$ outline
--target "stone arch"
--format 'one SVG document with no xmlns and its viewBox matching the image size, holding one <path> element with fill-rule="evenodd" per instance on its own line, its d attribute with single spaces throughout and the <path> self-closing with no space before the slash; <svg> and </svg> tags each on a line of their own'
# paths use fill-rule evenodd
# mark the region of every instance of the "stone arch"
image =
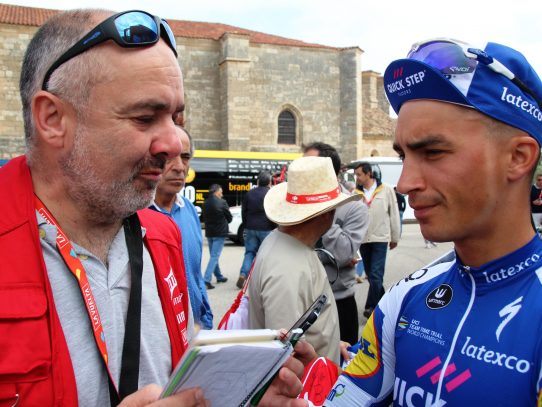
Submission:
<svg viewBox="0 0 542 407">
<path fill-rule="evenodd" d="M 299 110 L 294 106 L 290 104 L 284 104 L 279 110 L 276 116 L 276 136 L 277 144 L 294 145 L 301 145 L 302 141 L 302 117 Z"/>
</svg>

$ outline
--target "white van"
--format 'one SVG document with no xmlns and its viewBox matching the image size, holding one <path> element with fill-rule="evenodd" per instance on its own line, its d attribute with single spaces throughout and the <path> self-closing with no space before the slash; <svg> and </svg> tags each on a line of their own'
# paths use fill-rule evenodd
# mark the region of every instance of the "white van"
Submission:
<svg viewBox="0 0 542 407">
<path fill-rule="evenodd" d="M 345 180 L 356 182 L 355 181 L 354 169 L 357 163 L 364 162 L 370 163 L 373 168 L 373 174 L 375 178 L 379 178 L 382 182 L 393 187 L 397 185 L 402 169 L 402 162 L 399 157 L 381 157 L 377 156 L 375 157 L 363 157 L 355 160 L 348 164 L 348 168 L 349 168 L 345 174 Z M 403 217 L 403 221 L 414 221 L 415 219 L 413 209 L 409 206 L 407 197 L 405 195 L 406 207 Z"/>
</svg>

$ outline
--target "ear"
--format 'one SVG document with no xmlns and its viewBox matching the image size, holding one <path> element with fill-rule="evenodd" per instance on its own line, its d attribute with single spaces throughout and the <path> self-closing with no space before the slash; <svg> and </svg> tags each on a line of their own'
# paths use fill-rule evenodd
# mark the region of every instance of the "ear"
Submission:
<svg viewBox="0 0 542 407">
<path fill-rule="evenodd" d="M 537 142 L 533 137 L 526 135 L 514 136 L 510 141 L 510 160 L 508 164 L 508 171 L 507 171 L 509 180 L 515 181 L 527 175 L 528 177 L 532 173 L 533 169 L 537 164 L 540 153 L 540 147 Z"/>
<path fill-rule="evenodd" d="M 32 111 L 33 119 L 37 134 L 40 141 L 54 148 L 63 148 L 66 144 L 66 136 L 74 126 L 75 113 L 69 104 L 51 93 L 44 91 L 38 91 L 32 100 Z"/>
</svg>

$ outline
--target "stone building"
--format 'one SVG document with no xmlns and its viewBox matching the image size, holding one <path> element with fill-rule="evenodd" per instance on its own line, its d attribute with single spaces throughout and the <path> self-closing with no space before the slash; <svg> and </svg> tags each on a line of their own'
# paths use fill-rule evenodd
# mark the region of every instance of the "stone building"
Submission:
<svg viewBox="0 0 542 407">
<path fill-rule="evenodd" d="M 316 140 L 322 140 L 338 147 L 345 162 L 367 154 L 390 155 L 392 121 L 387 113 L 389 108 L 383 91 L 381 75 L 371 71 L 362 73 L 361 64 L 363 50 L 357 47 L 337 48 L 290 39 L 221 24 L 186 21 L 168 20 L 176 36 L 180 65 L 185 78 L 186 126 L 194 137 L 198 149 L 225 150 L 298 152 L 301 145 Z M 18 86 L 20 66 L 27 44 L 39 26 L 48 18 L 59 11 L 0 4 L 0 88 L 3 96 L 0 100 L 0 159 L 8 159 L 24 152 L 23 128 Z"/>
<path fill-rule="evenodd" d="M 373 71 L 364 71 L 362 74 L 362 115 L 363 119 L 362 138 L 362 149 L 361 156 L 365 157 L 370 156 L 397 156 L 392 147 L 392 138 L 395 128 L 395 124 L 396 120 L 391 118 L 389 114 L 390 107 L 385 94 L 382 75 Z"/>
</svg>

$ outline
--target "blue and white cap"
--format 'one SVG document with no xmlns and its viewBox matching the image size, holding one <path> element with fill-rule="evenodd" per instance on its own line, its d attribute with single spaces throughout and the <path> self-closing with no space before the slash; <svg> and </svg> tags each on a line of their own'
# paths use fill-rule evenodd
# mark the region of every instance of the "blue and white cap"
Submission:
<svg viewBox="0 0 542 407">
<path fill-rule="evenodd" d="M 473 48 L 461 42 L 448 39 L 437 39 L 415 44 L 405 59 L 394 60 L 387 68 L 384 74 L 385 91 L 392 107 L 397 114 L 403 103 L 411 100 L 424 99 L 437 100 L 472 107 L 484 114 L 528 133 L 542 145 L 542 81 L 523 55 L 514 49 L 495 43 L 488 43 L 484 49 Z"/>
</svg>

